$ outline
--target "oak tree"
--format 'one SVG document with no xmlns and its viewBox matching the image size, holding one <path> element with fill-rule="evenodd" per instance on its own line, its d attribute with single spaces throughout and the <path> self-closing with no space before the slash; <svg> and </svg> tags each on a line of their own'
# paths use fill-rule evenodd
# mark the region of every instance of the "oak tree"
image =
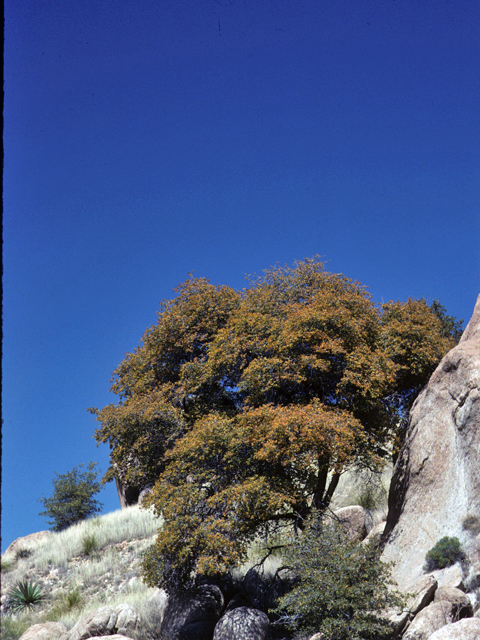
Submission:
<svg viewBox="0 0 480 640">
<path fill-rule="evenodd" d="M 112 464 L 106 479 L 114 477 L 116 469 L 123 469 L 129 481 L 154 485 L 149 501 L 165 521 L 145 562 L 145 577 L 152 585 L 160 579 L 166 588 L 194 580 L 195 576 L 222 573 L 245 559 L 248 546 L 257 535 L 272 536 L 283 527 L 301 526 L 311 509 L 326 510 L 342 473 L 352 465 L 378 468 L 391 452 L 399 433 L 399 425 L 415 396 L 454 341 L 437 314 L 422 300 L 375 305 L 365 287 L 341 274 L 328 273 L 318 257 L 284 267 L 275 267 L 248 281 L 248 286 L 241 292 L 192 277 L 178 287 L 176 298 L 162 303 L 156 324 L 146 331 L 139 347 L 125 358 L 115 372 L 112 389 L 121 400 L 95 412 L 101 426 L 96 433 L 97 441 L 110 443 Z"/>
</svg>

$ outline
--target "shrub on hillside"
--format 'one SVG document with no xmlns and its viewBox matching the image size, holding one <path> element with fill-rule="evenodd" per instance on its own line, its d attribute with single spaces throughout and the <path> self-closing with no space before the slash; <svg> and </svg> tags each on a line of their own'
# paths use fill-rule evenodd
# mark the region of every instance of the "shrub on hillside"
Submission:
<svg viewBox="0 0 480 640">
<path fill-rule="evenodd" d="M 39 501 L 43 503 L 45 510 L 38 515 L 52 518 L 48 522 L 51 530 L 59 532 L 80 521 L 91 517 L 102 510 L 103 505 L 92 497 L 102 489 L 97 477 L 98 473 L 95 469 L 97 463 L 90 462 L 85 471 L 81 471 L 83 464 L 64 474 L 56 474 L 57 478 L 53 480 L 54 490 L 53 496 L 49 498 L 43 496 Z"/>
<path fill-rule="evenodd" d="M 467 531 L 474 536 L 480 533 L 480 518 L 475 515 L 467 515 L 463 521 L 462 526 L 463 530 Z"/>
<path fill-rule="evenodd" d="M 463 560 L 464 554 L 461 549 L 460 542 L 457 537 L 443 537 L 438 541 L 434 547 L 427 552 L 426 557 L 426 563 L 424 567 L 426 571 L 431 571 L 444 568 L 454 564 L 455 562 Z"/>
<path fill-rule="evenodd" d="M 297 577 L 293 589 L 280 599 L 280 604 L 276 611 L 280 614 L 280 621 L 301 634 L 309 635 L 320 632 L 325 640 L 346 640 L 352 638 L 362 638 L 366 640 L 379 640 L 389 636 L 392 631 L 392 624 L 382 616 L 382 612 L 393 606 L 400 606 L 402 601 L 398 593 L 390 588 L 394 584 L 390 576 L 390 566 L 380 561 L 380 551 L 369 545 L 363 545 L 348 538 L 339 526 L 327 523 L 315 514 L 299 539 L 292 546 L 287 556 L 289 564 Z"/>
</svg>

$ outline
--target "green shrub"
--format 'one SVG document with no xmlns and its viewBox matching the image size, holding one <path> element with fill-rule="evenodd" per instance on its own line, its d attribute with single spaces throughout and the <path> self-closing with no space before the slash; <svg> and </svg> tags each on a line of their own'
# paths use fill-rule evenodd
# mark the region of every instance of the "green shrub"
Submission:
<svg viewBox="0 0 480 640">
<path fill-rule="evenodd" d="M 443 537 L 438 541 L 434 547 L 427 552 L 426 557 L 426 563 L 424 569 L 427 571 L 431 571 L 444 568 L 454 564 L 455 562 L 460 561 L 465 557 L 460 545 L 460 541 L 455 537 Z"/>
<path fill-rule="evenodd" d="M 98 547 L 98 543 L 96 535 L 93 533 L 85 533 L 81 541 L 83 553 L 88 556 L 92 554 Z"/>
<path fill-rule="evenodd" d="M 21 581 L 9 593 L 10 606 L 14 611 L 19 612 L 29 609 L 44 601 L 46 597 L 39 585 L 33 582 Z"/>
<path fill-rule="evenodd" d="M 57 478 L 53 480 L 54 490 L 53 496 L 49 498 L 43 497 L 39 500 L 46 509 L 38 515 L 52 518 L 48 522 L 51 530 L 59 532 L 80 521 L 90 518 L 100 511 L 103 505 L 92 497 L 101 490 L 101 483 L 97 480 L 96 463 L 90 461 L 85 472 L 80 471 L 82 464 L 65 474 L 56 474 Z"/>
<path fill-rule="evenodd" d="M 392 624 L 382 616 L 382 611 L 403 604 L 399 594 L 391 588 L 394 584 L 390 576 L 390 566 L 380 561 L 380 551 L 369 545 L 363 545 L 349 539 L 337 525 L 326 523 L 315 514 L 300 538 L 292 546 L 287 555 L 288 562 L 297 577 L 296 582 L 291 591 L 281 598 L 276 612 L 280 615 L 279 622 L 302 634 L 309 635 L 320 632 L 326 640 L 344 640 L 352 638 L 361 638 L 367 640 L 382 640 L 392 632 Z"/>
<path fill-rule="evenodd" d="M 80 592 L 78 586 L 70 588 L 66 593 L 62 594 L 62 601 L 67 611 L 71 611 L 72 609 L 79 608 L 82 603 L 82 597 Z"/>
<path fill-rule="evenodd" d="M 480 518 L 475 515 L 468 515 L 464 520 L 462 525 L 464 530 L 470 533 L 475 536 L 480 532 Z"/>
</svg>

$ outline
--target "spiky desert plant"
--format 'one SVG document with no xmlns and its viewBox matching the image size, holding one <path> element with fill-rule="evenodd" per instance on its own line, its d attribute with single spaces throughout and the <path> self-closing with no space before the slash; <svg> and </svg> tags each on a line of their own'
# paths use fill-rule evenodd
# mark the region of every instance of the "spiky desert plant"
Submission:
<svg viewBox="0 0 480 640">
<path fill-rule="evenodd" d="M 25 581 L 18 582 L 16 587 L 12 589 L 9 593 L 11 608 L 15 611 L 23 611 L 26 609 L 30 609 L 45 600 L 46 596 L 39 585 L 33 582 Z"/>
</svg>

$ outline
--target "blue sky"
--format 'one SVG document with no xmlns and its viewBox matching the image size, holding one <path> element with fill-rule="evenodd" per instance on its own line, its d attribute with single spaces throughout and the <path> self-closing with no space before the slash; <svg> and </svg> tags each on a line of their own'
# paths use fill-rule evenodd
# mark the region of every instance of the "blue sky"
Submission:
<svg viewBox="0 0 480 640">
<path fill-rule="evenodd" d="M 108 446 L 97 447 L 92 436 L 97 424 L 86 408 L 116 401 L 109 391 L 111 374 L 125 354 L 136 347 L 146 327 L 154 323 L 159 304 L 190 273 L 241 289 L 246 274 L 320 254 L 331 269 L 367 284 L 376 302 L 421 297 L 439 300 L 453 316 L 469 320 L 480 288 L 480 40 L 480 4 L 475 0 L 185 0 L 174 2 L 163 0 L 5 0 L 5 90 L 4 123 L 2 550 L 17 537 L 48 528 L 37 499 L 52 494 L 54 472 L 62 473 L 95 459 L 104 472 L 108 466 Z M 112 483 L 99 494 L 107 512 L 120 507 Z"/>
</svg>

